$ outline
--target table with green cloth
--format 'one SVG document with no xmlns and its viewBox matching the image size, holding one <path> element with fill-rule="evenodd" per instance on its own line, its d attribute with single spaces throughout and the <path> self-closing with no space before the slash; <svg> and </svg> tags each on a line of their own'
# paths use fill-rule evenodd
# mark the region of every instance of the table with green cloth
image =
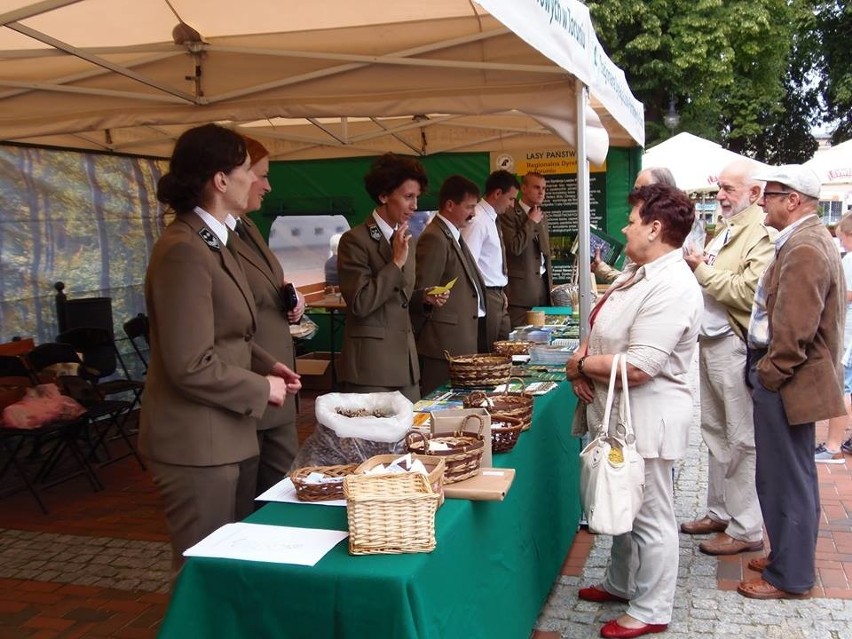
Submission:
<svg viewBox="0 0 852 639">
<path fill-rule="evenodd" d="M 447 499 L 436 515 L 436 547 L 433 553 L 351 556 L 344 540 L 312 567 L 210 558 L 190 558 L 181 571 L 159 636 L 163 638 L 331 638 L 497 638 L 527 639 L 573 540 L 581 513 L 579 498 L 579 440 L 571 435 L 571 419 L 576 399 L 564 380 L 556 389 L 535 399 L 532 425 L 511 452 L 493 456 L 493 466 L 517 469 L 513 485 L 502 502 Z M 324 529 L 347 530 L 346 508 L 308 504 L 269 503 L 248 518 L 247 522 Z"/>
</svg>

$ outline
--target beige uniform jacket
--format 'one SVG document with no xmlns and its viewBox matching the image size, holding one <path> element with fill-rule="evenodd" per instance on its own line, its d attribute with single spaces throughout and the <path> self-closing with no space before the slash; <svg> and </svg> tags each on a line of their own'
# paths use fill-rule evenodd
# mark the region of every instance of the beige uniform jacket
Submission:
<svg viewBox="0 0 852 639">
<path fill-rule="evenodd" d="M 539 304 L 541 258 L 543 254 L 546 273 L 547 293 L 553 288 L 552 270 L 547 220 L 546 215 L 538 224 L 532 221 L 518 203 L 514 210 L 507 211 L 499 216 L 506 251 L 508 284 L 505 290 L 509 304 L 516 306 L 534 306 Z"/>
<path fill-rule="evenodd" d="M 242 223 L 248 235 L 248 243 L 237 238 L 239 253 L 245 275 L 253 294 L 257 316 L 257 328 L 254 338 L 255 342 L 279 361 L 295 370 L 293 341 L 290 332 L 289 324 L 280 290 L 284 283 L 284 276 L 280 263 L 265 241 L 257 228 L 249 218 L 243 216 Z M 295 422 L 295 395 L 288 394 L 283 407 L 269 406 L 258 424 L 258 429 L 266 429 Z"/>
<path fill-rule="evenodd" d="M 236 257 L 229 252 L 196 214 L 182 214 L 167 227 L 153 249 L 145 282 L 146 305 L 150 321 L 150 360 L 141 412 L 139 443 L 141 451 L 150 458 L 164 463 L 195 466 L 208 466 L 234 463 L 258 454 L 256 423 L 266 409 L 270 385 L 265 378 L 276 360 L 253 342 L 256 325 L 256 311 L 251 291 Z"/>
<path fill-rule="evenodd" d="M 485 286 L 478 268 L 463 256 L 461 248 L 443 221 L 436 217 L 427 226 L 418 239 L 416 251 L 417 259 L 415 290 L 412 307 L 412 321 L 415 329 L 418 352 L 423 356 L 443 359 L 445 350 L 451 355 L 474 354 L 478 349 L 478 300 L 476 286 L 485 294 Z M 443 306 L 435 308 L 422 302 L 425 288 L 444 284 L 457 277 L 447 301 Z"/>
<path fill-rule="evenodd" d="M 392 248 L 370 215 L 365 222 L 347 231 L 341 238 L 338 249 L 338 269 L 340 289 L 347 306 L 339 376 L 342 381 L 368 386 L 396 387 L 416 385 L 421 381 L 415 343 L 408 310 L 414 286 L 415 272 L 415 251 L 412 245 L 404 269 L 399 269 L 392 261 Z"/>
<path fill-rule="evenodd" d="M 789 424 L 802 424 L 844 415 L 842 364 L 843 340 L 846 306 L 846 288 L 839 253 L 829 233 L 818 218 L 813 217 L 802 223 L 785 242 L 766 271 L 763 284 L 766 294 L 766 308 L 769 321 L 769 343 L 767 355 L 758 362 L 757 371 L 761 382 L 767 389 L 780 393 Z"/>
</svg>

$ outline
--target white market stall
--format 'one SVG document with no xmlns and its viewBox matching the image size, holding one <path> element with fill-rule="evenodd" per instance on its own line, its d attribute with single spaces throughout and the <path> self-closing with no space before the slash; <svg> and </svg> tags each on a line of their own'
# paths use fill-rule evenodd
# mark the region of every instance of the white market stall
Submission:
<svg viewBox="0 0 852 639">
<path fill-rule="evenodd" d="M 817 152 L 805 165 L 813 169 L 820 178 L 822 185 L 820 200 L 824 213 L 824 222 L 829 223 L 836 223 L 839 219 L 852 205 L 852 139 L 835 146 Z"/>
<path fill-rule="evenodd" d="M 436 0 L 426 3 L 415 0 L 327 0 L 317 3 L 272 3 L 265 0 L 245 0 L 237 4 L 215 0 L 0 0 L 0 131 L 0 141 L 167 157 L 176 137 L 189 126 L 213 120 L 251 134 L 270 148 L 274 160 L 377 154 L 386 151 L 423 155 L 449 151 L 492 151 L 553 143 L 577 148 L 578 155 L 600 163 L 610 145 L 631 146 L 644 144 L 643 110 L 597 41 L 586 7 L 576 0 Z M 581 247 L 588 247 L 588 164 L 578 163 Z M 589 294 L 583 293 L 582 316 L 588 316 Z"/>
</svg>

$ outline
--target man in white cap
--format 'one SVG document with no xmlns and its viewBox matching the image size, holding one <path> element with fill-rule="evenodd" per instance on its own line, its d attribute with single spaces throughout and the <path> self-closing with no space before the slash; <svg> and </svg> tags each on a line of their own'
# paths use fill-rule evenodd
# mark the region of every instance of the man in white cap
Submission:
<svg viewBox="0 0 852 639">
<path fill-rule="evenodd" d="M 704 310 L 699 337 L 701 432 L 709 454 L 707 509 L 703 517 L 681 524 L 681 530 L 688 534 L 719 533 L 715 538 L 701 542 L 699 547 L 702 552 L 713 555 L 728 555 L 762 549 L 763 523 L 755 486 L 755 449 L 751 394 L 745 383 L 743 373 L 746 357 L 746 333 L 758 280 L 773 258 L 775 231 L 764 226 L 764 215 L 758 203 L 763 185 L 752 177 L 762 166 L 746 158 L 728 164 L 719 175 L 717 199 L 723 222 L 721 228 L 703 250 L 693 248 L 685 257 L 702 289 L 704 300 Z"/>
<path fill-rule="evenodd" d="M 815 556 L 820 510 L 818 478 L 814 458 L 815 422 L 844 414 L 841 363 L 846 300 L 846 290 L 838 250 L 817 215 L 821 184 L 814 171 L 799 165 L 785 165 L 757 173 L 755 179 L 767 182 L 759 203 L 766 213 L 765 224 L 780 231 L 775 241 L 775 258 L 759 281 L 749 325 L 747 379 L 752 388 L 755 431 L 757 493 L 771 547 L 770 555 L 749 561 L 749 568 L 762 573 L 762 577 L 741 582 L 736 590 L 743 596 L 756 599 L 783 599 L 807 597 L 815 581 Z"/>
</svg>

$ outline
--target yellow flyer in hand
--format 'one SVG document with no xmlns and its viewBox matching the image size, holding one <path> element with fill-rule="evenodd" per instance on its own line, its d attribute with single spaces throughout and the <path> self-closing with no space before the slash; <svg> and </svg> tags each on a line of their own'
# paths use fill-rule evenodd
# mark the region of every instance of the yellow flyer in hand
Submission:
<svg viewBox="0 0 852 639">
<path fill-rule="evenodd" d="M 429 295 L 438 295 L 450 292 L 458 278 L 456 277 L 451 280 L 442 286 L 435 286 L 429 289 L 425 292 Z"/>
</svg>

